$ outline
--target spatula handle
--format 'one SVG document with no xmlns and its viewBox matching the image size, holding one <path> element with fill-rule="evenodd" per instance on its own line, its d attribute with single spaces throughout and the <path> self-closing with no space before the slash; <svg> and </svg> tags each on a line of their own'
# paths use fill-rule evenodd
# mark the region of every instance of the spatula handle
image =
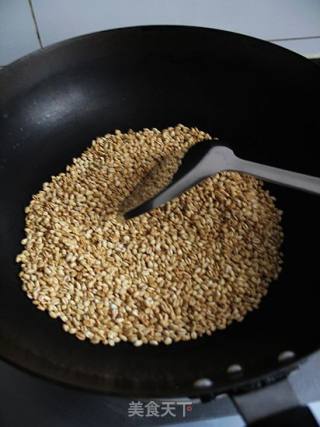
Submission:
<svg viewBox="0 0 320 427">
<path fill-rule="evenodd" d="M 243 172 L 257 177 L 269 182 L 279 184 L 293 188 L 320 195 L 320 178 L 290 171 L 285 170 L 270 166 L 260 164 L 242 159 L 236 158 L 234 166 L 234 169 L 240 172 Z"/>
</svg>

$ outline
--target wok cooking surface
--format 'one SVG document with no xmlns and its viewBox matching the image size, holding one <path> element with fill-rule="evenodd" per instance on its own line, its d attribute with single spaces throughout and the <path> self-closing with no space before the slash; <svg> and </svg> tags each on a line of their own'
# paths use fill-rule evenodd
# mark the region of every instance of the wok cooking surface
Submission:
<svg viewBox="0 0 320 427">
<path fill-rule="evenodd" d="M 312 106 L 320 93 L 320 70 L 300 56 L 265 42 L 228 32 L 190 27 L 139 27 L 98 33 L 63 42 L 31 55 L 5 68 L 0 74 L 1 111 L 0 116 L 0 340 L 0 356 L 37 374 L 72 385 L 113 394 L 134 396 L 193 395 L 198 393 L 192 385 L 199 378 L 207 377 L 213 379 L 215 392 L 229 389 L 287 368 L 286 364 L 280 366 L 277 360 L 280 351 L 293 350 L 299 360 L 319 347 L 318 318 L 318 251 L 314 249 L 320 235 L 318 224 L 319 198 L 290 190 L 270 187 L 284 213 L 284 268 L 279 280 L 271 285 L 269 293 L 259 309 L 249 314 L 242 323 L 234 323 L 225 330 L 192 342 L 179 343 L 168 346 L 134 348 L 131 344 L 121 343 L 113 348 L 79 341 L 62 330 L 60 322 L 35 309 L 22 290 L 15 258 L 20 251 L 24 225 L 24 209 L 31 197 L 50 176 L 58 173 L 87 147 L 93 138 L 117 129 L 152 127 L 162 128 L 179 123 L 197 127 L 233 142 L 239 155 L 260 162 L 319 176 L 317 140 L 320 128 L 317 110 Z M 245 368 L 241 377 L 233 378 L 226 373 L 228 366 L 236 362 Z"/>
</svg>

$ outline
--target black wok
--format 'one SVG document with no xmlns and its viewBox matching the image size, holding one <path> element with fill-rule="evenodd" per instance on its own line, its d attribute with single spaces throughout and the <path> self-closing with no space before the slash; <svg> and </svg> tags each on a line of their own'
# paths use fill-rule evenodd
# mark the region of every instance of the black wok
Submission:
<svg viewBox="0 0 320 427">
<path fill-rule="evenodd" d="M 319 226 L 320 198 L 292 190 L 270 187 L 284 213 L 284 268 L 279 280 L 271 285 L 269 294 L 263 301 L 259 310 L 250 313 L 242 323 L 234 323 L 227 329 L 192 342 L 155 347 L 145 346 L 137 348 L 123 342 L 113 348 L 79 341 L 62 330 L 60 322 L 37 310 L 22 290 L 14 257 L 21 251 L 20 242 L 24 235 L 24 209 L 31 197 L 51 175 L 57 174 L 97 136 L 116 129 L 155 127 L 161 128 L 179 123 L 200 128 L 233 142 L 238 155 L 260 162 L 312 175 L 319 176 L 318 140 L 320 133 L 319 109 L 314 104 L 320 100 L 320 69 L 303 57 L 263 41 L 229 32 L 189 27 L 140 27 L 102 32 L 65 41 L 30 55 L 6 67 L 0 75 L 0 356 L 34 373 L 66 384 L 117 395 L 136 396 L 164 396 L 216 394 L 226 391 L 239 391 L 283 375 L 304 358 L 320 347 L 319 318 Z M 194 387 L 195 381 L 201 378 L 212 379 L 212 386 L 205 390 Z M 279 363 L 277 356 L 286 349 L 294 352 L 295 358 Z M 227 373 L 228 367 L 235 363 L 242 366 L 243 371 L 234 377 Z"/>
</svg>

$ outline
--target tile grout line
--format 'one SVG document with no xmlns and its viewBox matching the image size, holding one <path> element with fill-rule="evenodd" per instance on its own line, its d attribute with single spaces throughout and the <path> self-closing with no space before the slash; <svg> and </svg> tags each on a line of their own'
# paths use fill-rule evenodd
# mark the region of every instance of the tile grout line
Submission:
<svg viewBox="0 0 320 427">
<path fill-rule="evenodd" d="M 320 35 L 316 36 L 312 36 L 294 37 L 287 38 L 271 39 L 267 39 L 267 40 L 272 42 L 291 41 L 307 40 L 310 39 L 320 39 Z"/>
<path fill-rule="evenodd" d="M 43 48 L 43 46 L 41 38 L 39 29 L 36 18 L 32 2 L 32 0 L 28 0 L 28 2 L 30 9 L 33 21 L 34 24 L 37 37 L 39 43 L 41 48 Z"/>
</svg>

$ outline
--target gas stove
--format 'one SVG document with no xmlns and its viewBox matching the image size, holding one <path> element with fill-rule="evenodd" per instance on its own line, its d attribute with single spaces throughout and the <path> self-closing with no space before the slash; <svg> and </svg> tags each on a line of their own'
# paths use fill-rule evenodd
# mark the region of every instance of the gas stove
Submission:
<svg viewBox="0 0 320 427">
<path fill-rule="evenodd" d="M 237 412 L 230 398 L 226 395 L 218 396 L 215 400 L 205 403 L 187 398 L 167 399 L 126 399 L 107 396 L 64 387 L 33 376 L 1 361 L 0 366 L 0 427 L 19 427 L 23 425 L 35 427 L 97 427 L 118 426 L 167 426 L 207 427 L 243 427 L 245 423 Z M 309 358 L 307 362 L 290 375 L 290 382 L 301 402 L 307 404 L 320 424 L 320 351 Z"/>
<path fill-rule="evenodd" d="M 220 395 L 214 400 L 207 402 L 181 397 L 174 399 L 146 399 L 117 398 L 64 387 L 34 376 L 4 362 L 0 360 L 0 427 L 19 427 L 23 425 L 35 427 L 69 427 L 146 426 L 161 425 L 197 427 L 241 427 L 245 424 L 228 395 Z M 308 405 L 320 425 L 320 351 L 313 355 L 298 369 L 290 374 L 289 380 L 301 403 Z M 311 59 L 320 66 L 320 57 Z"/>
</svg>

